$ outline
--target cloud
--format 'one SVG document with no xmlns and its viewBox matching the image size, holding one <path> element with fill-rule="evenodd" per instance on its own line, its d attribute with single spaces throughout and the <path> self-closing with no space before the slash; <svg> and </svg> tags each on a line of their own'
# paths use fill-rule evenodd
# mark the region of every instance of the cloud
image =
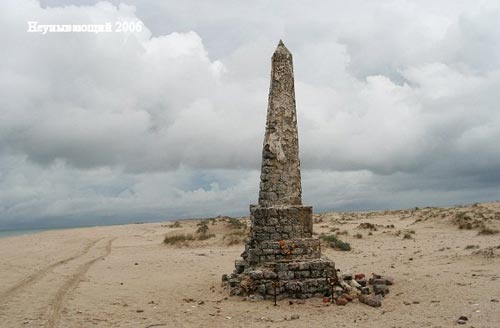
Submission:
<svg viewBox="0 0 500 328">
<path fill-rule="evenodd" d="M 147 217 L 151 218 L 228 213 L 245 213 L 249 202 L 256 198 L 261 147 L 264 128 L 271 53 L 280 37 L 294 53 L 297 101 L 305 200 L 320 208 L 385 208 L 432 202 L 441 204 L 498 198 L 500 155 L 495 141 L 500 137 L 500 116 L 496 94 L 500 87 L 499 6 L 490 0 L 479 3 L 434 2 L 319 2 L 316 7 L 306 7 L 300 2 L 258 1 L 249 5 L 226 2 L 168 2 L 154 1 L 100 2 L 9 0 L 0 5 L 0 42 L 7 51 L 0 52 L 0 183 L 0 223 L 56 221 L 93 222 Z M 28 20 L 48 24 L 100 23 L 122 21 L 143 22 L 143 31 L 132 33 L 50 33 L 46 35 L 26 32 Z"/>
</svg>

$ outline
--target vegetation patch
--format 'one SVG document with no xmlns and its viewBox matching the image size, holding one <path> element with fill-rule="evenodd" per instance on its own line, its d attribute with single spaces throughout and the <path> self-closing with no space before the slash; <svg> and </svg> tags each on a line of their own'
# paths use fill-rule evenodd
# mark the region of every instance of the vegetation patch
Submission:
<svg viewBox="0 0 500 328">
<path fill-rule="evenodd" d="M 171 228 L 180 228 L 182 226 L 180 221 L 176 221 L 168 226 Z"/>
<path fill-rule="evenodd" d="M 403 239 L 412 239 L 412 235 L 411 234 L 407 232 L 407 234 L 406 232 L 403 236 Z"/>
<path fill-rule="evenodd" d="M 320 239 L 321 239 L 327 242 L 330 246 L 330 247 L 343 251 L 348 251 L 352 250 L 350 244 L 341 240 L 335 235 L 326 235 L 322 234 L 324 235 L 320 235 Z"/>
<path fill-rule="evenodd" d="M 481 230 L 478 233 L 478 235 L 494 235 L 499 233 L 500 231 L 496 229 L 494 229 L 487 227 L 483 226 Z"/>
<path fill-rule="evenodd" d="M 377 231 L 378 230 L 375 224 L 369 223 L 370 222 L 365 222 L 360 224 L 359 224 L 357 228 L 360 229 L 365 229 L 373 231 Z"/>
<path fill-rule="evenodd" d="M 195 240 L 201 241 L 216 237 L 215 236 L 215 234 L 201 233 L 203 234 L 195 234 L 197 235 L 189 234 L 181 234 L 169 235 L 165 236 L 163 243 L 167 245 L 187 246 L 192 241 L 197 241 Z"/>
<path fill-rule="evenodd" d="M 476 255 L 477 255 L 488 258 L 495 258 L 500 257 L 500 244 L 499 246 L 487 247 L 489 248 L 482 249 L 475 251 L 471 254 Z"/>
<path fill-rule="evenodd" d="M 184 244 L 190 241 L 196 240 L 192 234 L 176 234 L 178 235 L 165 236 L 165 237 L 163 242 L 168 245 L 175 245 Z"/>
<path fill-rule="evenodd" d="M 230 245 L 243 244 L 247 237 L 247 234 L 245 230 L 235 230 L 226 234 L 223 238 L 227 245 L 232 246 Z"/>
<path fill-rule="evenodd" d="M 215 236 L 215 234 L 214 234 L 202 233 L 204 234 L 200 234 L 197 236 L 197 240 L 201 240 L 199 241 L 206 240 L 212 238 L 216 237 Z"/>
<path fill-rule="evenodd" d="M 473 218 L 473 213 L 461 212 L 457 212 L 459 213 L 456 213 L 452 220 L 452 223 L 458 226 L 459 229 L 470 230 L 478 228 L 484 228 L 484 222 L 481 220 Z"/>
<path fill-rule="evenodd" d="M 198 227 L 196 231 L 197 234 L 207 234 L 209 230 L 208 224 L 208 221 L 204 220 L 197 224 Z"/>
<path fill-rule="evenodd" d="M 246 222 L 241 219 L 234 218 L 230 217 L 227 217 L 227 222 L 230 228 L 233 229 L 246 229 L 247 227 Z"/>
</svg>

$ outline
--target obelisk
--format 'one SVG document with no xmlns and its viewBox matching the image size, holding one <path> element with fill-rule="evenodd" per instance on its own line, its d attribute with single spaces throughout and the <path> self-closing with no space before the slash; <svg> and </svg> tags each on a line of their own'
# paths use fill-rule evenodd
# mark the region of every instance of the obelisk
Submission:
<svg viewBox="0 0 500 328">
<path fill-rule="evenodd" d="M 301 205 L 301 182 L 298 137 L 294 83 L 292 55 L 280 39 L 277 49 L 272 56 L 271 80 L 270 85 L 266 129 L 262 154 L 262 162 L 259 201 L 259 206 L 290 205 Z"/>
<path fill-rule="evenodd" d="M 286 240 L 292 238 L 310 238 L 312 234 L 312 206 L 302 206 L 301 191 L 301 179 L 297 122 L 292 55 L 280 39 L 272 58 L 271 75 L 266 126 L 262 154 L 261 177 L 258 205 L 251 205 L 250 209 L 252 225 L 252 237 L 257 242 L 265 240 Z"/>
<path fill-rule="evenodd" d="M 312 207 L 302 205 L 301 192 L 301 182 L 293 66 L 291 54 L 281 40 L 272 57 L 271 79 L 268 102 L 267 120 L 263 146 L 259 197 L 257 205 L 250 205 L 251 230 L 241 260 L 235 261 L 235 271 L 231 274 L 222 276 L 223 285 L 228 286 L 232 295 L 260 295 L 266 298 L 276 295 L 280 297 L 321 297 L 328 289 L 325 278 L 333 274 L 335 270 L 334 262 L 321 256 L 320 240 L 312 238 Z"/>
</svg>

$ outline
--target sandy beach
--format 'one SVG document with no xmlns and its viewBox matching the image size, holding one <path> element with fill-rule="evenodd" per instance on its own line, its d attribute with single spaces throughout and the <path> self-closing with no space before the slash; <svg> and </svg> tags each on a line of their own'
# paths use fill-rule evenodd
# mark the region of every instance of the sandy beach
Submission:
<svg viewBox="0 0 500 328">
<path fill-rule="evenodd" d="M 500 235 L 494 231 L 500 228 L 500 202 L 450 208 L 428 208 L 380 212 L 324 213 L 314 215 L 314 235 L 335 233 L 352 246 L 352 251 L 339 251 L 324 245 L 322 253 L 335 261 L 338 269 L 369 274 L 373 272 L 391 276 L 396 280 L 380 308 L 372 308 L 355 300 L 345 306 L 325 304 L 320 298 L 297 301 L 281 300 L 275 308 L 270 300 L 254 302 L 243 297 L 231 297 L 221 286 L 221 275 L 231 272 L 243 249 L 244 230 L 234 226 L 228 218 L 220 217 L 205 221 L 212 238 L 167 245 L 163 242 L 166 235 L 172 236 L 189 232 L 195 236 L 201 220 L 182 220 L 179 227 L 169 222 L 62 230 L 0 239 L 0 327 L 283 327 L 292 325 L 298 327 L 453 327 L 461 315 L 468 317 L 465 327 L 497 327 L 500 320 Z M 289 322 L 293 315 L 300 317 Z"/>
</svg>

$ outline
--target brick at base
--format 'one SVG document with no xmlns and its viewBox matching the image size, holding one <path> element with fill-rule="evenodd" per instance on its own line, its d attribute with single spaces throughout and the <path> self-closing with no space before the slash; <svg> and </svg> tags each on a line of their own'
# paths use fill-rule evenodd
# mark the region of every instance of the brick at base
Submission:
<svg viewBox="0 0 500 328">
<path fill-rule="evenodd" d="M 287 298 L 298 298 L 323 297 L 329 290 L 325 277 L 331 277 L 335 269 L 334 262 L 325 257 L 321 258 L 306 260 L 280 260 L 254 266 L 245 265 L 242 261 L 236 261 L 236 269 L 234 273 L 228 275 L 224 275 L 222 279 L 223 286 L 229 288 L 231 295 L 262 295 L 264 298 L 269 299 L 274 297 L 274 292 L 273 282 L 277 283 L 276 293 L 278 299 Z"/>
</svg>

